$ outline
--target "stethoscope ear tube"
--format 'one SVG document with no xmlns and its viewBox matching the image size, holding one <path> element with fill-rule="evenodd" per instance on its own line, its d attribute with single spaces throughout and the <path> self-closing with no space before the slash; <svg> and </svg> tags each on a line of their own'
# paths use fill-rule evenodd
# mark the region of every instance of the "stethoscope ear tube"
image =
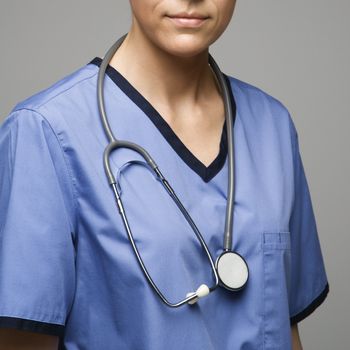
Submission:
<svg viewBox="0 0 350 350">
<path fill-rule="evenodd" d="M 218 79 L 222 94 L 222 97 L 224 101 L 224 105 L 226 120 L 227 138 L 228 146 L 228 177 L 228 185 L 227 198 L 226 215 L 224 237 L 223 247 L 224 245 L 224 251 L 230 251 L 232 248 L 232 241 L 233 219 L 234 182 L 235 177 L 234 176 L 235 167 L 234 160 L 234 151 L 233 128 L 233 122 L 232 107 L 230 95 L 225 79 L 221 71 L 212 56 L 209 53 L 209 62 L 214 72 L 217 79 Z"/>
<path fill-rule="evenodd" d="M 120 46 L 128 34 L 126 33 L 117 40 L 110 48 L 105 55 L 101 63 L 98 74 L 97 89 L 97 94 L 98 106 L 100 114 L 101 121 L 103 125 L 104 130 L 110 142 L 114 141 L 117 138 L 115 138 L 110 126 L 108 120 L 105 110 L 105 104 L 103 91 L 105 76 L 105 72 L 113 56 Z"/>
<path fill-rule="evenodd" d="M 98 107 L 102 124 L 109 142 L 103 153 L 103 162 L 104 168 L 108 182 L 113 191 L 117 205 L 134 252 L 146 278 L 154 290 L 165 304 L 171 307 L 178 307 L 187 303 L 194 304 L 198 299 L 207 295 L 212 291 L 216 289 L 220 282 L 226 289 L 233 290 L 231 282 L 231 287 L 221 281 L 221 278 L 225 279 L 228 270 L 233 271 L 235 270 L 225 265 L 230 259 L 222 259 L 225 263 L 221 266 L 218 259 L 215 264 L 208 248 L 200 232 L 189 214 L 183 205 L 151 156 L 144 148 L 135 143 L 123 140 L 117 140 L 112 131 L 105 111 L 105 107 L 103 91 L 105 72 L 111 59 L 124 40 L 127 35 L 127 32 L 115 42 L 112 47 L 108 50 L 101 63 L 98 75 L 97 90 Z M 133 236 L 123 205 L 121 197 L 121 188 L 114 176 L 110 163 L 111 153 L 119 148 L 128 148 L 140 154 L 176 204 L 191 227 L 205 252 L 211 266 L 215 283 L 210 287 L 203 284 L 194 292 L 187 293 L 186 297 L 181 301 L 174 303 L 169 302 L 157 287 L 147 270 L 135 243 Z M 224 252 L 228 253 L 231 249 L 232 241 L 232 224 L 234 184 L 234 171 L 232 123 L 233 117 L 230 97 L 230 93 L 226 84 L 224 77 L 212 56 L 209 53 L 209 63 L 215 74 L 216 79 L 218 80 L 224 101 L 226 124 L 228 139 L 229 172 L 228 191 L 225 226 L 224 245 Z M 237 253 L 235 257 L 230 260 L 237 262 Z M 220 270 L 225 272 L 220 278 Z M 245 265 L 241 262 L 240 266 Z"/>
<path fill-rule="evenodd" d="M 220 280 L 220 285 L 225 288 L 231 291 L 237 291 L 242 290 L 248 281 L 249 275 L 249 270 L 248 265 L 243 257 L 236 252 L 232 251 L 233 212 L 234 200 L 235 180 L 234 171 L 235 173 L 234 150 L 233 127 L 232 102 L 231 104 L 230 93 L 224 77 L 218 66 L 212 56 L 209 53 L 209 62 L 218 80 L 224 102 L 226 121 L 228 146 L 228 189 L 225 226 L 224 238 L 223 247 L 224 245 L 224 250 L 218 257 L 215 264 Z"/>
<path fill-rule="evenodd" d="M 146 150 L 139 145 L 135 143 L 127 141 L 113 139 L 115 140 L 111 141 L 105 149 L 104 151 L 103 158 L 104 167 L 107 178 L 110 185 L 116 183 L 116 181 L 110 166 L 110 159 L 111 153 L 115 150 L 119 148 L 128 148 L 135 151 L 141 155 L 147 162 L 150 167 L 155 171 L 158 167 L 154 160 Z"/>
</svg>

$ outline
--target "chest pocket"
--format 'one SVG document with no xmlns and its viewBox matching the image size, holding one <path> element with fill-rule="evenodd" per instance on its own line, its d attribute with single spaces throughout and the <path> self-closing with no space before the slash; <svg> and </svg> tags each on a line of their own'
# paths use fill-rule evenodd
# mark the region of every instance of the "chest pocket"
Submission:
<svg viewBox="0 0 350 350">
<path fill-rule="evenodd" d="M 291 349 L 290 338 L 290 327 L 288 301 L 288 297 L 290 288 L 291 274 L 291 245 L 290 232 L 263 232 L 262 239 L 263 261 L 263 311 L 263 338 L 264 349 L 282 349 L 287 350 Z"/>
</svg>

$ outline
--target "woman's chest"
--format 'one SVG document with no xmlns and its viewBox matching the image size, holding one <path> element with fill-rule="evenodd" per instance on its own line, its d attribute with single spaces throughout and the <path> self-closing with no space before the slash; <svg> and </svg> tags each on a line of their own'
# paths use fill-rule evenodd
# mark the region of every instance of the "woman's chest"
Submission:
<svg viewBox="0 0 350 350">
<path fill-rule="evenodd" d="M 101 292 L 110 297 L 111 309 L 121 315 L 120 323 L 126 325 L 130 321 L 124 295 L 137 301 L 138 310 L 144 311 L 144 319 L 156 328 L 160 325 L 152 320 L 152 313 L 145 312 L 150 308 L 160 315 L 165 315 L 154 301 L 155 294 L 147 283 L 130 240 L 130 232 L 138 251 L 152 279 L 169 301 L 176 302 L 203 283 L 212 285 L 213 279 L 208 260 L 191 227 L 181 211 L 152 172 L 145 164 L 139 163 L 143 158 L 129 150 L 119 150 L 111 158 L 112 169 L 118 181 L 124 211 L 122 216 L 116 204 L 112 189 L 108 186 L 103 167 L 101 144 L 90 144 L 78 152 L 76 171 L 79 209 L 79 219 L 77 255 L 81 269 L 79 278 L 83 280 L 82 286 L 93 295 L 94 286 L 91 281 L 97 281 Z M 226 311 L 228 305 L 233 315 L 241 315 L 241 319 L 233 316 L 230 320 L 236 338 L 244 336 L 243 326 L 254 320 L 254 332 L 260 337 L 264 329 L 268 330 L 267 344 L 280 336 L 279 324 L 285 336 L 289 333 L 288 301 L 290 270 L 290 244 L 289 221 L 293 199 L 293 174 L 291 146 L 288 139 L 274 134 L 248 132 L 239 122 L 235 132 L 235 191 L 233 213 L 233 249 L 240 253 L 247 261 L 250 273 L 248 284 L 240 296 L 231 298 L 222 293 Z M 213 259 L 222 252 L 227 198 L 228 172 L 227 157 L 222 169 L 207 183 L 185 163 L 159 135 L 153 134 L 138 140 L 152 155 L 205 240 Z M 210 294 L 203 307 L 215 309 Z M 260 346 L 262 338 L 257 338 L 254 343 L 256 348 Z M 139 327 L 138 320 L 134 319 L 133 326 Z M 253 339 L 242 339 L 242 344 Z M 288 337 L 278 339 L 288 342 Z"/>
<path fill-rule="evenodd" d="M 102 147 L 97 144 L 79 160 L 79 170 L 78 195 L 81 234 L 92 240 L 105 239 L 116 247 L 115 251 L 125 250 L 131 252 L 129 244 L 131 234 L 137 246 L 155 275 L 162 276 L 163 262 L 175 267 L 181 258 L 188 263 L 184 268 L 200 265 L 207 262 L 193 229 L 175 202 L 139 154 L 129 149 L 118 149 L 110 158 L 112 170 L 117 180 L 123 206 L 123 215 L 119 212 L 112 189 L 108 184 L 103 168 Z M 234 204 L 233 211 L 233 249 L 242 249 L 250 240 L 246 236 L 258 232 L 283 232 L 288 230 L 293 198 L 293 172 L 291 147 L 287 138 L 267 133 L 263 134 L 257 130 L 248 134 L 246 128 L 238 122 L 235 128 Z M 156 141 L 151 135 L 138 140 L 149 152 L 156 161 L 160 169 L 174 190 L 176 195 L 204 238 L 212 255 L 216 257 L 222 251 L 227 199 L 228 175 L 227 156 L 222 168 L 209 182 L 205 182 L 160 136 L 155 133 Z M 107 250 L 101 245 L 101 254 L 115 254 Z M 261 242 L 259 237 L 254 243 L 258 246 Z M 209 274 L 198 276 L 211 279 Z M 124 255 L 115 255 L 116 259 Z"/>
<path fill-rule="evenodd" d="M 174 201 L 139 154 L 129 149 L 117 149 L 110 157 L 111 168 L 118 183 L 125 212 L 125 220 L 120 216 L 112 189 L 108 184 L 103 165 L 103 149 L 102 142 L 95 142 L 92 138 L 89 143 L 81 143 L 75 159 L 75 176 L 77 183 L 80 221 L 92 231 L 113 233 L 122 240 L 128 240 L 127 231 L 131 230 L 140 246 L 156 251 L 183 250 L 191 242 L 196 241 L 193 231 Z M 239 245 L 248 232 L 274 231 L 287 230 L 292 207 L 294 187 L 292 150 L 289 138 L 270 128 L 247 126 L 238 118 L 235 124 L 234 135 L 234 196 L 233 219 L 233 245 Z M 209 182 L 205 182 L 182 158 L 157 130 L 147 125 L 142 134 L 126 129 L 122 138 L 138 143 L 147 150 L 154 159 L 181 202 L 214 252 L 222 248 L 227 199 L 228 179 L 228 159 L 226 154 L 222 168 Z M 124 227 L 126 219 L 130 227 Z"/>
</svg>

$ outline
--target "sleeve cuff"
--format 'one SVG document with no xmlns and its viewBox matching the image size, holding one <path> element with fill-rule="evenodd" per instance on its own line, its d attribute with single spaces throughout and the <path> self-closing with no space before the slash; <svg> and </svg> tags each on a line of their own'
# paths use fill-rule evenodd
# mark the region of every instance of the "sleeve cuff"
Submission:
<svg viewBox="0 0 350 350">
<path fill-rule="evenodd" d="M 327 282 L 322 292 L 305 308 L 300 312 L 290 318 L 290 324 L 292 325 L 301 321 L 311 314 L 316 308 L 322 304 L 328 294 L 329 290 L 329 283 Z"/>
<path fill-rule="evenodd" d="M 4 316 L 0 316 L 0 328 L 14 328 L 20 330 L 24 330 L 39 333 L 58 336 L 63 338 L 65 327 L 64 325 L 49 323 L 38 321 L 20 318 Z"/>
</svg>

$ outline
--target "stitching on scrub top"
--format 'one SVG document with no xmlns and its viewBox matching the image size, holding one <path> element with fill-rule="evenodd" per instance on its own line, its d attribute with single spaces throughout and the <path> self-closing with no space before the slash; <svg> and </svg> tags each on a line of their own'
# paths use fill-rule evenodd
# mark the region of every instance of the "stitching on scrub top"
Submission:
<svg viewBox="0 0 350 350">
<path fill-rule="evenodd" d="M 12 158 L 11 160 L 12 150 L 13 150 L 12 147 L 12 125 L 10 122 L 9 129 L 10 139 L 9 146 L 8 163 L 10 171 L 10 174 L 12 174 L 13 169 Z M 5 226 L 5 222 L 0 225 L 0 237 L 1 237 L 4 231 Z M 11 114 L 7 119 L 8 121 L 11 117 Z M 14 119 L 14 117 L 11 118 Z"/>
<path fill-rule="evenodd" d="M 73 88 L 77 85 L 81 83 L 94 77 L 97 73 L 95 71 L 94 74 L 88 77 L 86 77 L 78 81 L 64 90 L 63 90 L 59 92 L 58 93 L 47 100 L 43 101 L 41 104 L 37 105 L 36 104 L 36 108 L 40 108 L 55 98 Z M 24 107 L 22 108 L 21 106 L 21 109 L 29 109 Z M 36 113 L 40 114 L 39 112 Z M 85 67 L 80 68 L 81 69 Z M 33 111 L 35 111 L 34 109 Z"/>
<path fill-rule="evenodd" d="M 62 93 L 67 91 L 77 85 L 77 84 L 96 77 L 98 75 L 98 71 L 96 72 L 95 72 L 90 76 L 83 79 L 79 81 L 70 87 L 54 96 L 39 106 L 39 107 L 44 106 L 47 102 L 51 101 L 54 97 L 56 97 Z M 100 146 L 104 148 L 106 147 L 96 135 L 94 134 L 96 140 L 100 145 Z M 113 159 L 111 158 L 110 162 L 118 169 L 121 167 L 116 163 L 115 163 Z M 118 94 L 116 93 L 112 90 L 112 93 L 116 96 L 114 97 L 119 98 Z M 106 74 L 106 79 L 111 79 L 108 74 L 107 76 Z M 74 183 L 75 187 L 76 185 L 73 178 L 72 177 L 72 182 Z M 76 197 L 78 197 L 78 192 L 76 189 Z M 63 146 L 63 150 L 64 152 L 64 148 Z M 89 64 L 85 65 L 88 66 Z M 111 82 L 113 83 L 112 79 Z M 41 113 L 39 112 L 38 112 L 39 114 Z"/>
<path fill-rule="evenodd" d="M 7 309 L 5 308 L 0 310 L 1 317 L 18 318 L 19 318 L 36 322 L 51 323 L 49 324 L 60 325 L 64 325 L 65 323 L 66 317 L 61 313 L 48 313 L 35 311 L 33 312 L 21 312 L 19 313 L 12 309 Z"/>
<path fill-rule="evenodd" d="M 14 173 L 13 172 L 13 160 L 14 159 L 10 158 L 13 153 L 12 154 L 13 150 L 12 143 L 13 142 L 12 129 L 10 125 L 10 136 L 9 153 L 9 158 L 8 156 L 9 161 L 8 162 L 10 170 L 10 174 Z"/>
<path fill-rule="evenodd" d="M 11 175 L 12 174 L 13 168 L 13 160 L 11 157 L 13 151 L 13 147 L 12 145 L 13 141 L 13 137 L 12 132 L 13 125 L 17 118 L 15 111 L 13 111 L 5 118 L 7 119 L 3 121 L 9 124 L 10 125 L 5 125 L 5 123 L 3 125 L 9 129 L 10 140 L 9 145 L 8 163 L 10 171 Z M 14 121 L 11 120 L 14 119 Z"/>
<path fill-rule="evenodd" d="M 262 344 L 263 350 L 265 349 L 265 332 L 266 334 L 265 327 L 266 318 L 265 315 L 265 301 L 266 295 L 265 286 L 266 288 L 265 281 L 265 255 L 263 249 L 265 248 L 263 247 L 264 241 L 264 233 L 261 238 L 263 241 L 261 247 L 262 251 L 262 255 L 263 263 L 262 261 L 263 267 L 262 281 L 263 287 L 263 291 L 262 296 L 263 294 L 262 307 L 262 320 L 263 318 L 262 327 Z"/>
<path fill-rule="evenodd" d="M 78 205 L 77 192 L 76 185 L 70 172 L 71 170 L 69 163 L 68 165 L 68 160 L 63 147 L 59 138 L 57 134 L 50 123 L 45 116 L 44 116 L 39 112 L 35 110 L 28 108 L 22 107 L 20 108 L 15 110 L 15 111 L 26 110 L 33 112 L 33 114 L 37 114 L 43 118 L 50 128 L 53 134 L 56 138 L 59 146 L 61 150 L 65 165 L 66 165 L 66 174 L 70 180 L 69 182 L 70 184 L 71 192 L 73 200 L 74 213 L 73 218 L 74 216 L 74 223 L 73 221 L 72 223 L 66 212 L 65 214 L 68 222 L 70 222 L 73 229 L 72 231 L 74 232 L 74 224 L 76 221 L 78 209 Z"/>
<path fill-rule="evenodd" d="M 293 204 L 293 209 L 290 216 L 292 217 L 294 210 L 295 205 L 294 204 L 296 196 L 296 188 L 295 183 L 296 181 L 295 176 L 296 156 L 296 144 L 298 141 L 298 135 L 293 121 L 288 111 L 288 121 L 292 132 L 291 141 L 292 148 L 293 170 L 293 182 L 294 186 L 292 202 Z"/>
</svg>

